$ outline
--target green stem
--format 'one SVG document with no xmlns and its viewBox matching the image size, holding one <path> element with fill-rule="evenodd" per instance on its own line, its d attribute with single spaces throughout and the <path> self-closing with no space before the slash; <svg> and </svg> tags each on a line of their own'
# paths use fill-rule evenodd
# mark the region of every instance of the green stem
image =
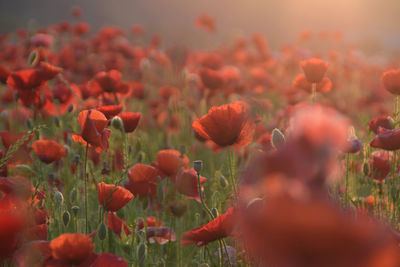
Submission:
<svg viewBox="0 0 400 267">
<path fill-rule="evenodd" d="M 234 193 L 234 198 L 235 200 L 237 196 L 237 192 L 236 183 L 233 171 L 233 157 L 232 152 L 233 150 L 231 146 L 230 145 L 228 155 L 229 167 L 230 177 L 232 189 Z"/>
<path fill-rule="evenodd" d="M 87 236 L 88 232 L 88 200 L 87 183 L 87 164 L 88 152 L 88 148 L 89 144 L 87 142 L 86 147 L 84 165 L 84 179 L 85 203 L 85 221 L 86 219 L 85 226 L 85 233 Z"/>
</svg>

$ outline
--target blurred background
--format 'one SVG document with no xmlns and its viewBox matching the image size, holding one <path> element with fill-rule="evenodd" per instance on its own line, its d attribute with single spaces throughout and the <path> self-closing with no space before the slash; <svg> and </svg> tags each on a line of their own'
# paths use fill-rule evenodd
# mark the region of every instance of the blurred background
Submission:
<svg viewBox="0 0 400 267">
<path fill-rule="evenodd" d="M 148 35 L 157 34 L 161 35 L 164 45 L 183 43 L 193 47 L 214 47 L 231 40 L 238 36 L 249 36 L 256 31 L 265 34 L 272 48 L 277 48 L 279 45 L 294 41 L 302 30 L 310 30 L 313 36 L 342 32 L 345 40 L 361 47 L 370 53 L 378 53 L 383 50 L 390 51 L 396 51 L 400 45 L 400 17 L 398 13 L 400 6 L 399 0 L 249 0 L 204 0 L 198 1 L 188 0 L 55 0 L 0 0 L 0 32 L 4 33 L 24 27 L 46 26 L 64 20 L 75 21 L 71 13 L 72 8 L 78 6 L 83 9 L 83 15 L 80 20 L 89 23 L 92 28 L 91 32 L 96 31 L 100 26 L 109 25 L 120 26 L 127 29 L 134 24 L 142 24 Z M 205 13 L 214 17 L 216 21 L 217 33 L 211 34 L 195 27 L 193 22 L 200 13 Z"/>
</svg>

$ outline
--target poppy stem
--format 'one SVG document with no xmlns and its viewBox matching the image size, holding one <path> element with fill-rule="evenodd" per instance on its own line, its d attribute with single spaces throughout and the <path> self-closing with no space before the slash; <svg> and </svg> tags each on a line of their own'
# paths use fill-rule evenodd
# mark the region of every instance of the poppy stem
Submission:
<svg viewBox="0 0 400 267">
<path fill-rule="evenodd" d="M 345 205 L 347 208 L 349 201 L 349 183 L 350 161 L 350 155 L 348 152 L 346 155 L 346 168 L 345 185 Z"/>
<path fill-rule="evenodd" d="M 311 103 L 314 105 L 316 103 L 317 87 L 317 83 L 312 83 L 312 87 L 311 98 Z"/>
<path fill-rule="evenodd" d="M 85 218 L 86 222 L 85 223 L 85 233 L 87 236 L 88 232 L 88 200 L 87 183 L 87 166 L 88 148 L 89 144 L 87 142 L 85 152 L 84 169 L 84 179 L 85 203 Z"/>
<path fill-rule="evenodd" d="M 229 166 L 230 178 L 232 186 L 232 188 L 234 195 L 235 200 L 237 196 L 237 194 L 236 183 L 233 171 L 233 157 L 232 152 L 233 150 L 231 146 L 229 146 L 228 156 Z"/>
<path fill-rule="evenodd" d="M 197 178 L 199 194 L 201 203 L 203 208 L 209 216 L 212 221 L 214 218 L 214 217 L 211 211 L 208 207 L 203 197 L 201 189 L 200 172 L 197 172 Z"/>
</svg>

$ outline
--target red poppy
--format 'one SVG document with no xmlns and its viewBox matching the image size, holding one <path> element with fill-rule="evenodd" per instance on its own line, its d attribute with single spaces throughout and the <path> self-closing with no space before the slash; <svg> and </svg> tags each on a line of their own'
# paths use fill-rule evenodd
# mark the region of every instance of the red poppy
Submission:
<svg viewBox="0 0 400 267">
<path fill-rule="evenodd" d="M 255 131 L 255 124 L 253 120 L 249 115 L 249 109 L 247 104 L 243 102 L 238 101 L 233 103 L 211 108 L 208 113 L 201 118 L 194 121 L 192 125 L 193 129 L 201 136 L 206 139 L 210 139 L 218 145 L 222 147 L 233 145 L 242 146 L 248 145 L 252 141 L 252 137 Z"/>
<path fill-rule="evenodd" d="M 78 265 L 88 259 L 92 254 L 95 246 L 92 242 L 92 239 L 88 236 L 78 233 L 65 233 L 54 239 L 50 243 L 50 247 L 53 259 L 60 261 L 65 264 L 74 265 Z"/>
<path fill-rule="evenodd" d="M 390 152 L 389 156 L 387 151 L 375 151 L 371 154 L 372 158 L 372 162 L 371 167 L 372 167 L 371 174 L 372 175 L 374 179 L 381 181 L 385 180 L 385 179 L 391 171 L 391 166 L 390 162 L 391 162 L 393 158 L 392 156 L 392 152 Z"/>
<path fill-rule="evenodd" d="M 299 88 L 309 93 L 313 92 L 312 91 L 312 85 L 306 78 L 304 74 L 298 74 L 300 75 L 296 76 L 293 82 L 293 86 L 297 88 Z M 326 77 L 324 77 L 321 81 L 317 83 L 317 87 L 316 88 L 317 92 L 319 92 L 326 93 L 330 91 L 332 87 L 332 83 L 330 79 Z"/>
<path fill-rule="evenodd" d="M 74 7 L 72 11 L 72 13 L 75 18 L 79 18 L 81 17 L 83 12 L 82 8 L 78 7 Z"/>
<path fill-rule="evenodd" d="M 182 154 L 179 151 L 175 150 L 169 149 L 167 150 L 162 150 L 157 153 L 157 168 L 164 174 L 170 178 L 174 180 L 176 175 L 182 167 L 184 168 L 188 168 L 189 164 L 189 160 L 187 156 Z"/>
<path fill-rule="evenodd" d="M 381 127 L 387 129 L 393 129 L 393 120 L 391 117 L 387 116 L 379 116 L 379 117 L 373 120 L 371 120 L 368 124 L 370 130 L 376 134 L 378 133 L 378 128 Z"/>
<path fill-rule="evenodd" d="M 173 86 L 163 86 L 158 89 L 158 93 L 164 101 L 169 102 L 167 101 L 171 98 L 169 97 L 177 97 L 181 96 L 181 93 L 179 89 Z"/>
<path fill-rule="evenodd" d="M 7 68 L 5 66 L 1 66 L 0 64 L 0 82 L 4 84 L 5 84 L 7 83 L 7 79 L 8 77 L 11 73 L 11 71 Z"/>
<path fill-rule="evenodd" d="M 102 112 L 95 110 L 85 110 L 80 112 L 78 117 L 78 121 L 81 127 L 82 131 L 81 135 L 74 134 L 72 137 L 75 142 L 80 142 L 86 145 L 86 143 L 95 147 L 97 151 L 107 150 L 109 145 L 108 140 L 110 136 L 111 130 L 104 128 L 108 125 L 108 121 Z"/>
<path fill-rule="evenodd" d="M 308 81 L 308 82 L 313 83 L 317 83 L 321 82 L 326 72 L 329 65 L 328 63 L 320 59 L 316 58 L 310 58 L 312 59 L 301 61 L 301 66 Z"/>
<path fill-rule="evenodd" d="M 16 200 L 20 200 L 24 202 L 30 200 L 34 192 L 34 188 L 30 180 L 24 177 L 18 176 L 14 176 L 16 177 L 1 177 L 0 180 L 0 191 L 3 195 L 4 200 L 5 199 L 12 199 L 14 203 L 18 201 Z"/>
<path fill-rule="evenodd" d="M 375 138 L 371 141 L 370 146 L 376 148 L 380 148 L 386 150 L 395 150 L 400 149 L 400 128 L 396 129 L 387 129 L 380 127 L 378 127 L 377 134 Z"/>
<path fill-rule="evenodd" d="M 201 246 L 206 245 L 210 242 L 226 237 L 232 234 L 236 223 L 234 208 L 230 207 L 227 212 L 219 216 L 215 219 L 211 221 L 207 224 L 200 227 L 195 228 L 183 233 L 181 240 L 181 245 L 196 244 L 197 246 Z"/>
<path fill-rule="evenodd" d="M 200 202 L 200 197 L 198 185 L 198 179 L 196 171 L 193 168 L 189 170 L 182 170 L 177 176 L 176 181 L 175 183 L 179 193 L 186 195 L 187 197 L 195 199 L 195 200 Z M 203 184 L 207 179 L 204 177 L 200 177 L 200 183 Z"/>
<path fill-rule="evenodd" d="M 121 267 L 127 267 L 127 261 L 121 257 L 116 255 L 111 254 L 106 252 L 103 252 L 98 256 L 96 260 L 93 264 L 92 267 L 102 267 L 106 266 Z"/>
<path fill-rule="evenodd" d="M 11 157 L 6 163 L 9 165 L 25 164 L 31 161 L 33 161 L 32 160 L 29 154 L 31 150 L 26 145 L 30 142 L 34 135 L 32 133 L 26 140 L 18 149 L 18 150 L 13 153 Z M 13 145 L 19 140 L 24 137 L 27 133 L 16 133 L 8 131 L 0 131 L 0 137 L 5 148 L 5 152 L 7 152 L 10 148 Z"/>
<path fill-rule="evenodd" d="M 217 70 L 222 68 L 224 64 L 224 62 L 222 56 L 217 53 L 207 53 L 201 58 L 201 62 L 202 67 L 208 68 L 213 70 Z"/>
<path fill-rule="evenodd" d="M 117 116 L 120 117 L 123 122 L 125 132 L 129 133 L 134 131 L 137 127 L 140 119 L 141 117 L 141 113 L 139 112 L 136 113 L 132 112 L 125 112 L 127 113 L 122 113 Z"/>
<path fill-rule="evenodd" d="M 108 228 L 112 230 L 114 233 L 118 235 L 121 240 L 121 235 L 123 229 L 127 237 L 130 233 L 129 227 L 125 224 L 126 220 L 121 219 L 117 216 L 115 212 L 108 212 L 107 217 L 107 224 Z"/>
<path fill-rule="evenodd" d="M 139 195 L 139 197 L 150 196 L 155 196 L 157 192 L 157 188 L 156 184 L 159 173 L 157 169 L 151 166 L 139 163 L 134 165 L 128 172 L 129 182 L 124 185 L 129 190 L 135 195 Z"/>
<path fill-rule="evenodd" d="M 99 203 L 103 206 L 105 210 L 110 211 L 116 211 L 122 208 L 132 200 L 134 196 L 130 191 L 122 187 L 111 184 L 106 184 L 103 182 L 97 184 L 98 196 Z"/>
<path fill-rule="evenodd" d="M 215 19 L 212 17 L 204 13 L 203 12 L 195 21 L 195 25 L 200 28 L 203 28 L 207 31 L 211 33 L 214 33 L 216 30 L 215 23 Z"/>
<path fill-rule="evenodd" d="M 88 82 L 87 87 L 92 91 L 98 91 L 114 93 L 120 93 L 124 94 L 128 92 L 129 90 L 129 84 L 126 83 L 121 81 L 122 77 L 122 73 L 116 70 L 111 70 L 107 72 L 101 72 L 97 73 L 95 77 L 90 81 Z"/>
<path fill-rule="evenodd" d="M 48 164 L 50 163 L 59 161 L 62 158 L 66 156 L 66 149 L 62 145 L 57 142 L 53 140 L 36 140 L 32 145 L 34 152 L 42 162 L 44 162 Z"/>
<path fill-rule="evenodd" d="M 215 71 L 209 68 L 202 68 L 199 72 L 199 74 L 203 83 L 205 87 L 210 89 L 213 90 L 219 89 L 223 87 L 224 83 L 224 78 L 222 75 Z"/>
<path fill-rule="evenodd" d="M 121 112 L 123 108 L 122 105 L 107 105 L 99 107 L 96 109 L 101 112 L 105 115 L 108 120 L 113 118 L 113 117 L 117 115 Z"/>
<path fill-rule="evenodd" d="M 393 94 L 398 95 L 400 95 L 400 69 L 392 69 L 394 70 L 390 70 L 383 73 L 381 77 L 381 80 L 386 90 Z"/>
</svg>

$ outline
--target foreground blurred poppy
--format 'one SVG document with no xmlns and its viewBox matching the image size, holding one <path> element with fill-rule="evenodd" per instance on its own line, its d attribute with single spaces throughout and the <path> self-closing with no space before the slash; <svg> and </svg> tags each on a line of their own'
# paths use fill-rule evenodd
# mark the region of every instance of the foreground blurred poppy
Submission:
<svg viewBox="0 0 400 267">
<path fill-rule="evenodd" d="M 115 255 L 105 252 L 104 252 L 98 256 L 96 260 L 93 264 L 92 267 L 102 267 L 106 266 L 121 267 L 127 267 L 128 265 L 126 260 L 119 256 Z"/>
<path fill-rule="evenodd" d="M 248 145 L 252 140 L 255 129 L 255 124 L 253 120 L 249 115 L 249 109 L 247 104 L 243 102 L 238 101 L 233 103 L 211 108 L 208 113 L 201 118 L 194 121 L 192 127 L 197 134 L 206 139 L 210 139 L 218 145 L 222 147 L 233 145 L 240 146 Z"/>
<path fill-rule="evenodd" d="M 393 122 L 394 122 L 392 118 L 388 116 L 379 116 L 379 117 L 375 119 L 370 121 L 368 124 L 370 130 L 376 134 L 378 133 L 378 128 L 381 127 L 387 129 L 393 129 Z"/>
<path fill-rule="evenodd" d="M 394 70 L 390 70 L 383 73 L 381 77 L 381 80 L 386 90 L 393 94 L 398 95 L 400 95 L 400 69 L 392 69 Z"/>
<path fill-rule="evenodd" d="M 103 113 L 99 111 L 95 110 L 85 110 L 80 112 L 78 117 L 78 121 L 81 127 L 82 131 L 80 135 L 74 134 L 72 137 L 75 142 L 80 142 L 86 145 L 86 143 L 95 147 L 97 151 L 107 150 L 109 145 L 108 142 L 111 132 L 110 130 L 105 128 L 108 123 L 108 121 Z"/>
<path fill-rule="evenodd" d="M 387 129 L 379 127 L 378 126 L 377 135 L 370 143 L 371 147 L 384 149 L 385 150 L 395 150 L 400 149 L 400 128 L 396 129 Z"/>
<path fill-rule="evenodd" d="M 234 213 L 234 208 L 230 207 L 227 212 L 219 216 L 215 219 L 209 222 L 208 224 L 195 228 L 183 233 L 181 240 L 181 245 L 196 244 L 197 246 L 201 246 L 206 245 L 210 242 L 226 237 L 232 234 L 234 227 L 236 223 L 236 217 Z"/>
<path fill-rule="evenodd" d="M 372 158 L 372 170 L 371 174 L 373 178 L 379 181 L 384 181 L 388 174 L 390 173 L 391 169 L 390 163 L 393 159 L 392 154 L 392 152 L 379 151 L 375 151 L 371 154 Z"/>
<path fill-rule="evenodd" d="M 34 152 L 42 162 L 49 164 L 50 163 L 59 161 L 62 158 L 66 156 L 66 149 L 62 145 L 57 142 L 53 140 L 36 140 L 32 145 Z"/>
<path fill-rule="evenodd" d="M 63 264 L 76 265 L 80 264 L 90 257 L 93 252 L 95 245 L 92 243 L 92 239 L 88 236 L 78 233 L 65 233 L 54 239 L 50 243 L 50 247 L 52 256 L 55 260 L 59 260 Z"/>
<path fill-rule="evenodd" d="M 310 83 L 317 83 L 321 82 L 326 72 L 329 65 L 328 63 L 320 59 L 316 58 L 312 58 L 312 59 L 301 61 L 301 66 L 304 72 L 305 76 Z"/>
<path fill-rule="evenodd" d="M 123 207 L 131 201 L 135 196 L 128 190 L 122 187 L 111 184 L 106 184 L 102 182 L 97 185 L 98 193 L 98 197 L 99 203 L 103 206 L 105 210 L 110 211 L 117 211 Z"/>
</svg>

